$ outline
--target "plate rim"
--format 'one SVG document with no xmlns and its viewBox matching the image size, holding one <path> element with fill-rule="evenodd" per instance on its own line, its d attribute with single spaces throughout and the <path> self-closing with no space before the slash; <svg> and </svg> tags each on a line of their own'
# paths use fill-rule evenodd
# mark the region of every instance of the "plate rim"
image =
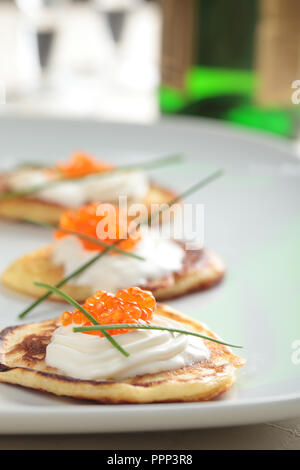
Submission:
<svg viewBox="0 0 300 470">
<path fill-rule="evenodd" d="M 26 434 L 41 434 L 86 433 L 97 432 L 102 433 L 150 431 L 159 431 L 186 429 L 195 429 L 257 424 L 284 419 L 295 418 L 295 409 L 300 406 L 300 394 L 288 394 L 278 399 L 255 399 L 250 401 L 241 399 L 234 403 L 230 401 L 218 402 L 150 404 L 138 405 L 134 404 L 114 405 L 93 404 L 63 406 L 55 408 L 44 406 L 29 406 L 22 410 L 16 406 L 9 410 L 4 412 L 0 409 L 1 415 L 0 434 L 16 434 L 16 427 L 19 433 Z M 75 427 L 80 423 L 85 425 L 79 429 Z M 60 427 L 56 427 L 58 421 L 60 421 Z M 31 423 L 27 425 L 29 417 Z M 43 421 L 43 417 L 48 419 Z"/>
<path fill-rule="evenodd" d="M 282 151 L 287 152 L 287 156 L 292 157 L 294 161 L 299 161 L 294 151 L 293 140 L 286 137 L 262 131 L 239 124 L 234 125 L 229 122 L 216 120 L 212 118 L 187 116 L 160 116 L 159 118 L 148 123 L 112 121 L 107 121 L 95 116 L 90 116 L 86 118 L 79 117 L 59 116 L 49 116 L 37 113 L 33 115 L 28 115 L 11 111 L 0 115 L 0 121 L 11 121 L 39 123 L 65 123 L 81 125 L 96 124 L 107 127 L 127 127 L 154 128 L 158 126 L 185 127 L 196 129 L 200 127 L 211 132 L 226 135 L 230 134 L 235 137 L 245 140 L 277 148 Z"/>
</svg>

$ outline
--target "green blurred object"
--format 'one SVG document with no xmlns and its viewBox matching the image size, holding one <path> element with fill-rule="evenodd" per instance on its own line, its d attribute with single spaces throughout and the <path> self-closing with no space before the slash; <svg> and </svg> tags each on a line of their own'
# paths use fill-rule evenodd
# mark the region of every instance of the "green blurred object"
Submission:
<svg viewBox="0 0 300 470">
<path fill-rule="evenodd" d="M 171 0 L 165 0 L 170 8 L 165 10 L 164 23 L 166 29 L 163 36 L 167 38 L 163 47 L 164 66 L 162 75 L 163 82 L 159 92 L 159 105 L 162 113 L 204 117 L 225 120 L 242 126 L 287 137 L 293 137 L 297 119 L 296 110 L 291 107 L 269 106 L 258 104 L 256 100 L 258 80 L 254 68 L 255 35 L 259 12 L 259 0 L 189 0 L 188 3 L 195 18 L 195 24 L 191 19 L 191 14 L 182 22 L 185 26 L 184 35 L 178 36 L 176 25 L 180 24 L 184 11 L 179 9 L 178 0 L 173 2 L 173 10 Z M 183 49 L 178 51 L 173 45 L 184 41 L 186 35 L 194 44 L 195 52 L 193 61 L 187 59 L 183 54 Z M 171 16 L 174 21 L 170 21 Z"/>
<path fill-rule="evenodd" d="M 182 112 L 186 107 L 191 105 L 193 102 L 208 99 L 223 98 L 227 96 L 235 96 L 241 99 L 250 98 L 254 87 L 254 77 L 252 71 L 241 71 L 203 67 L 193 67 L 187 74 L 185 82 L 185 88 L 183 91 L 168 87 L 162 86 L 160 90 L 160 100 L 161 110 L 166 113 L 173 112 Z"/>
<path fill-rule="evenodd" d="M 269 108 L 269 107 L 264 108 L 249 104 L 231 109 L 227 114 L 225 119 L 232 122 L 250 127 L 262 131 L 270 132 L 279 135 L 286 137 L 293 137 L 294 122 L 292 113 L 288 110 L 286 110 L 276 107 Z"/>
<path fill-rule="evenodd" d="M 254 76 L 252 72 L 247 70 L 240 70 L 210 67 L 196 67 L 187 72 L 186 83 L 186 88 L 191 99 L 199 99 L 226 95 L 231 94 L 241 95 L 251 97 L 254 87 Z"/>
<path fill-rule="evenodd" d="M 293 137 L 294 122 L 293 115 L 290 110 L 277 107 L 266 107 L 258 106 L 252 103 L 256 84 L 256 78 L 254 72 L 250 70 L 243 70 L 203 67 L 194 67 L 187 73 L 184 91 L 162 86 L 159 91 L 160 108 L 163 113 L 170 114 L 174 113 L 183 115 L 198 116 L 220 119 L 259 130 L 287 137 Z"/>
</svg>

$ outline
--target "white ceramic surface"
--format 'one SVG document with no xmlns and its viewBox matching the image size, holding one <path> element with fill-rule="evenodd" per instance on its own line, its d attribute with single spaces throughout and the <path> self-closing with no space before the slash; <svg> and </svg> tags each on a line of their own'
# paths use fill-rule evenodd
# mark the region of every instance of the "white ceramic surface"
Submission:
<svg viewBox="0 0 300 470">
<path fill-rule="evenodd" d="M 1 165 L 6 166 L 21 161 L 52 162 L 66 157 L 72 150 L 84 149 L 104 159 L 125 163 L 145 160 L 180 151 L 187 155 L 187 164 L 151 172 L 156 179 L 181 191 L 215 169 L 225 168 L 225 176 L 188 199 L 205 205 L 205 243 L 220 253 L 226 262 L 228 273 L 225 282 L 215 289 L 170 302 L 172 306 L 207 323 L 228 341 L 244 345 L 243 355 L 247 358 L 247 366 L 240 372 L 237 385 L 221 399 L 209 403 L 187 404 L 127 405 L 118 406 L 96 405 L 53 396 L 0 384 L 0 433 L 72 433 L 180 429 L 255 423 L 288 418 L 300 415 L 300 366 L 292 362 L 293 342 L 300 339 L 300 291 L 299 287 L 300 275 L 300 163 L 293 154 L 290 144 L 280 139 L 262 137 L 205 121 L 182 120 L 166 121 L 150 126 L 113 125 L 93 122 L 13 118 L 0 118 L 0 145 Z M 0 271 L 17 257 L 50 241 L 52 236 L 43 229 L 0 221 Z M 0 328 L 17 322 L 17 314 L 31 299 L 15 294 L 1 286 L 0 291 Z M 53 316 L 62 310 L 64 305 L 45 303 L 27 319 L 33 321 Z"/>
</svg>

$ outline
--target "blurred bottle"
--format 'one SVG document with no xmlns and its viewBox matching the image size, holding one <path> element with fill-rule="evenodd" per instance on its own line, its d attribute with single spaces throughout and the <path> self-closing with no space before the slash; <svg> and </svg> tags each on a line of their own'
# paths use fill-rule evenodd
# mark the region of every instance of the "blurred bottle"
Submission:
<svg viewBox="0 0 300 470">
<path fill-rule="evenodd" d="M 291 101 L 291 83 L 296 80 L 300 57 L 299 51 L 300 43 L 299 29 L 300 25 L 300 0 L 184 0 L 161 0 L 163 23 L 162 58 L 161 74 L 162 80 L 159 96 L 161 112 L 217 118 L 254 128 L 286 136 L 292 136 L 294 132 L 294 120 L 295 110 Z"/>
</svg>

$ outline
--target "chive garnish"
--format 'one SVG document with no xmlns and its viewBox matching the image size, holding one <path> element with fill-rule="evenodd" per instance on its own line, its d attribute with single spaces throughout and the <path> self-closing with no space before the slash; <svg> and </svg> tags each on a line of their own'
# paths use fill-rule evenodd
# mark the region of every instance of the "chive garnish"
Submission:
<svg viewBox="0 0 300 470">
<path fill-rule="evenodd" d="M 171 155 L 169 156 L 160 158 L 156 160 L 138 164 L 133 164 L 120 166 L 116 168 L 103 172 L 71 178 L 61 178 L 53 180 L 21 190 L 10 190 L 6 191 L 1 194 L 0 200 L 7 200 L 20 197 L 26 197 L 62 183 L 69 182 L 76 182 L 84 179 L 89 176 L 97 178 L 102 177 L 110 173 L 115 173 L 124 172 L 132 170 L 147 169 L 152 169 L 159 168 L 182 161 L 182 155 Z"/>
<path fill-rule="evenodd" d="M 163 212 L 182 199 L 196 191 L 207 185 L 224 174 L 224 170 L 218 170 L 216 171 L 189 188 L 181 194 L 177 196 L 167 203 L 162 207 L 155 212 L 154 216 L 159 216 Z M 75 270 L 55 285 L 56 288 L 60 288 L 70 280 L 78 275 L 102 257 L 107 253 L 112 250 L 113 246 L 115 246 L 122 242 L 122 238 L 108 247 L 102 252 L 98 254 L 86 263 L 81 266 Z M 45 300 L 52 294 L 50 290 L 27 307 L 17 318 L 23 319 L 28 313 Z M 131 233 L 139 228 L 142 224 L 148 224 L 152 220 L 153 214 L 151 214 L 147 217 L 131 230 L 127 234 L 129 237 Z"/>
<path fill-rule="evenodd" d="M 115 324 L 99 324 L 94 317 L 90 314 L 76 301 L 68 295 L 61 291 L 61 290 L 47 284 L 36 282 L 35 285 L 48 289 L 60 296 L 84 314 L 93 324 L 93 326 L 83 326 L 73 327 L 73 332 L 101 331 L 118 350 L 127 357 L 131 354 L 123 350 L 119 343 L 114 344 L 113 339 L 107 332 L 107 330 L 120 329 L 156 330 L 168 331 L 171 333 L 176 333 L 194 336 L 226 346 L 236 348 L 242 348 L 242 346 L 237 346 L 209 336 L 198 333 L 195 331 L 185 330 L 178 328 L 166 327 L 158 325 L 144 325 L 123 323 Z M 110 337 L 109 339 L 106 334 Z"/>
<path fill-rule="evenodd" d="M 79 332 L 96 331 L 104 329 L 110 330 L 117 329 L 127 329 L 150 330 L 159 330 L 168 331 L 172 333 L 177 333 L 189 335 L 212 341 L 222 345 L 234 348 L 242 348 L 242 346 L 235 345 L 228 343 L 222 341 L 215 338 L 200 334 L 194 331 L 185 330 L 177 328 L 158 326 L 160 325 L 149 325 L 129 324 L 123 323 L 125 324 L 104 324 L 93 326 L 82 326 L 74 327 L 73 330 L 75 332 Z"/>
<path fill-rule="evenodd" d="M 171 201 L 167 202 L 165 206 L 157 210 L 154 214 L 150 214 L 149 217 L 139 223 L 135 228 L 135 230 L 139 228 L 142 225 L 150 223 L 152 219 L 158 216 L 165 211 L 175 204 L 203 187 L 204 187 L 223 175 L 225 171 L 221 169 L 214 172 L 205 178 L 196 183 L 180 194 L 172 199 Z"/>
<path fill-rule="evenodd" d="M 50 285 L 38 282 L 35 282 L 35 285 L 50 290 L 60 296 L 73 306 L 83 313 L 87 318 L 95 326 L 101 326 L 94 317 L 75 300 L 71 297 L 55 287 Z M 106 328 L 101 328 L 101 331 L 111 344 L 121 352 L 124 356 L 128 357 L 129 353 L 125 350 L 122 347 L 106 330 Z"/>
<path fill-rule="evenodd" d="M 67 229 L 54 226 L 53 225 L 34 221 L 30 219 L 24 218 L 23 217 L 22 221 L 34 225 L 42 227 L 51 229 L 55 229 L 58 231 L 71 235 L 73 235 L 84 240 L 88 241 L 106 248 L 111 246 L 111 244 L 105 242 L 97 238 L 86 235 L 79 232 Z M 145 258 L 143 257 L 119 248 L 113 245 L 111 249 L 123 255 L 134 258 L 141 261 L 145 261 Z"/>
<path fill-rule="evenodd" d="M 86 263 L 81 266 L 76 270 L 73 271 L 70 275 L 63 278 L 60 282 L 55 285 L 56 288 L 60 288 L 70 280 L 81 273 L 83 271 L 103 256 L 108 252 L 111 251 L 109 247 L 104 250 L 104 251 L 99 253 Z M 51 295 L 51 291 L 50 290 L 36 300 L 17 317 L 21 319 L 25 317 L 28 313 L 45 300 Z"/>
</svg>

